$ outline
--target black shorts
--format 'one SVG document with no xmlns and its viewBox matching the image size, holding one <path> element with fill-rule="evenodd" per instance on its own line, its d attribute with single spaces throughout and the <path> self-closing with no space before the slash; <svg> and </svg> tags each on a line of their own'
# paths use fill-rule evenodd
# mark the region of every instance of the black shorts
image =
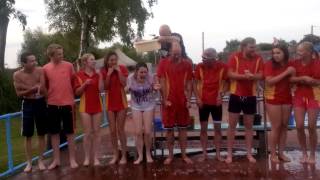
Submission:
<svg viewBox="0 0 320 180">
<path fill-rule="evenodd" d="M 73 108 L 71 105 L 63 106 L 48 105 L 48 113 L 49 125 L 48 132 L 51 134 L 57 134 L 61 132 L 61 130 L 66 134 L 73 134 L 74 132 L 73 113 Z"/>
<path fill-rule="evenodd" d="M 232 113 L 240 113 L 241 111 L 245 114 L 251 115 L 256 114 L 256 107 L 257 103 L 256 100 L 256 96 L 239 96 L 232 94 L 230 96 L 229 102 L 228 111 Z"/>
<path fill-rule="evenodd" d="M 208 121 L 210 113 L 211 113 L 212 118 L 214 123 L 221 123 L 222 117 L 222 106 L 220 105 L 218 106 L 214 105 L 210 105 L 202 104 L 204 105 L 200 108 L 199 109 L 199 114 L 200 120 L 201 122 L 206 121 Z"/>
<path fill-rule="evenodd" d="M 46 102 L 44 98 L 39 98 L 41 99 L 24 99 L 22 102 L 22 136 L 28 137 L 32 137 L 34 133 L 34 126 L 36 126 L 37 134 L 38 136 L 42 136 L 46 134 L 47 132 L 47 113 L 46 109 L 47 107 Z"/>
</svg>

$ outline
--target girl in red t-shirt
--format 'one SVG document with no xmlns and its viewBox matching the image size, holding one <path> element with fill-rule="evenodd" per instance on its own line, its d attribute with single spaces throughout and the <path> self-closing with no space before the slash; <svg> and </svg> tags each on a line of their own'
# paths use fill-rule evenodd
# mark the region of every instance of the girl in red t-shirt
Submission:
<svg viewBox="0 0 320 180">
<path fill-rule="evenodd" d="M 118 64 L 118 55 L 112 51 L 107 54 L 105 58 L 104 67 L 101 71 L 105 83 L 106 97 L 106 105 L 111 134 L 112 139 L 113 153 L 114 153 L 113 158 L 110 162 L 110 164 L 115 164 L 118 160 L 119 156 L 118 151 L 118 138 L 117 134 L 119 135 L 120 143 L 121 143 L 122 157 L 119 163 L 122 164 L 126 164 L 127 161 L 126 156 L 126 137 L 124 129 L 127 109 L 127 100 L 124 88 L 126 85 L 128 75 L 128 71 L 126 67 Z"/>
<path fill-rule="evenodd" d="M 99 94 L 103 87 L 102 76 L 96 72 L 95 67 L 95 57 L 91 54 L 84 54 L 81 58 L 81 62 L 83 66 L 83 69 L 79 71 L 76 75 L 74 79 L 74 87 L 76 95 L 81 96 L 80 101 L 79 110 L 83 128 L 84 132 L 84 141 L 83 145 L 85 156 L 83 164 L 84 166 L 88 166 L 90 162 L 90 148 L 92 142 L 93 153 L 94 151 L 94 158 L 93 156 L 95 166 L 100 165 L 98 158 L 98 152 L 100 140 L 99 132 L 101 121 L 101 111 L 102 113 L 100 94 Z"/>
<path fill-rule="evenodd" d="M 288 162 L 291 160 L 286 156 L 285 156 L 283 151 L 285 147 L 286 138 L 288 121 L 291 114 L 292 103 L 290 85 L 290 77 L 295 74 L 295 69 L 289 65 L 289 53 L 288 48 L 284 45 L 280 44 L 276 45 L 272 48 L 272 57 L 270 61 L 266 62 L 264 67 L 265 87 L 265 92 L 264 92 L 266 103 L 266 109 L 269 119 L 271 123 L 271 142 L 270 146 L 271 154 L 270 158 L 272 162 L 279 163 L 281 159 L 283 162 Z M 278 147 L 278 154 L 276 151 Z"/>
</svg>

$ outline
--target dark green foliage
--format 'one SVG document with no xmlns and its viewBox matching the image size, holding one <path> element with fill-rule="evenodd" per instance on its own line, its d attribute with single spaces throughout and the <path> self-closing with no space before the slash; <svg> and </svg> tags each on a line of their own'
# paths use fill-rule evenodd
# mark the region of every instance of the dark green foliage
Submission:
<svg viewBox="0 0 320 180">
<path fill-rule="evenodd" d="M 16 112 L 20 110 L 20 101 L 16 95 L 15 92 L 13 84 L 12 76 L 14 71 L 12 70 L 6 70 L 2 72 L 0 72 L 0 115 L 2 115 L 11 112 Z"/>
</svg>

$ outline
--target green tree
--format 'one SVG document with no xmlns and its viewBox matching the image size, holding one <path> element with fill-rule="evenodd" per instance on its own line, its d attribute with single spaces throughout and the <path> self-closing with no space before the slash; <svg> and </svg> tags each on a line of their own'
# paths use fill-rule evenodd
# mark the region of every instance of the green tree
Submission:
<svg viewBox="0 0 320 180">
<path fill-rule="evenodd" d="M 76 30 L 80 32 L 79 35 L 80 36 L 79 51 L 78 58 L 82 54 L 87 51 L 90 45 L 90 40 L 91 38 L 98 42 L 105 41 L 111 41 L 117 34 L 126 45 L 130 45 L 135 35 L 135 31 L 132 27 L 136 24 L 137 28 L 136 32 L 140 37 L 143 33 L 145 21 L 152 15 L 145 6 L 142 0 L 71 0 L 64 1 L 54 0 L 44 0 L 47 7 L 47 16 L 49 20 L 51 29 L 64 32 L 68 32 Z M 147 0 L 148 7 L 152 7 L 156 0 Z"/>
<path fill-rule="evenodd" d="M 239 50 L 240 45 L 240 41 L 236 39 L 232 39 L 234 40 L 226 41 L 226 46 L 223 50 L 223 52 L 230 53 L 234 52 L 235 51 Z"/>
<path fill-rule="evenodd" d="M 4 69 L 4 60 L 5 52 L 6 40 L 8 25 L 11 17 L 12 18 L 17 19 L 21 24 L 23 28 L 24 29 L 27 23 L 26 18 L 26 17 L 22 12 L 17 10 L 14 6 L 15 2 L 15 0 L 0 0 L 0 71 L 3 71 Z"/>
<path fill-rule="evenodd" d="M 272 50 L 273 45 L 270 43 L 261 43 L 257 44 L 259 50 L 264 51 L 268 51 Z"/>
<path fill-rule="evenodd" d="M 24 40 L 22 44 L 21 52 L 29 51 L 30 52 L 34 53 L 38 59 L 39 64 L 42 65 L 46 64 L 47 62 L 46 50 L 49 44 L 53 43 L 57 43 L 63 46 L 64 48 L 64 55 L 67 61 L 68 60 L 74 62 L 78 57 L 78 53 L 77 49 L 79 49 L 79 43 L 76 41 L 80 39 L 77 33 L 78 32 L 70 32 L 64 33 L 58 32 L 51 34 L 44 33 L 39 27 L 38 29 L 31 31 L 33 30 L 26 30 L 24 34 Z M 93 44 L 88 50 L 89 51 L 95 51 L 97 44 Z"/>
</svg>

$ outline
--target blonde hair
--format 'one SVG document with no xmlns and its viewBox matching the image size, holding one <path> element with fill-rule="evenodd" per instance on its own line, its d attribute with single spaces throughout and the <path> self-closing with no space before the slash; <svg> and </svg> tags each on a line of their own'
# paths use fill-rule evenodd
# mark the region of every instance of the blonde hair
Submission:
<svg viewBox="0 0 320 180">
<path fill-rule="evenodd" d="M 61 45 L 57 44 L 50 44 L 48 47 L 46 52 L 48 57 L 52 57 L 56 51 L 56 50 L 60 49 L 64 49 L 63 48 Z"/>
<path fill-rule="evenodd" d="M 83 66 L 84 66 L 85 61 L 89 58 L 92 57 L 94 57 L 94 55 L 90 53 L 85 53 L 85 55 L 84 53 L 80 59 L 82 67 Z"/>
</svg>

